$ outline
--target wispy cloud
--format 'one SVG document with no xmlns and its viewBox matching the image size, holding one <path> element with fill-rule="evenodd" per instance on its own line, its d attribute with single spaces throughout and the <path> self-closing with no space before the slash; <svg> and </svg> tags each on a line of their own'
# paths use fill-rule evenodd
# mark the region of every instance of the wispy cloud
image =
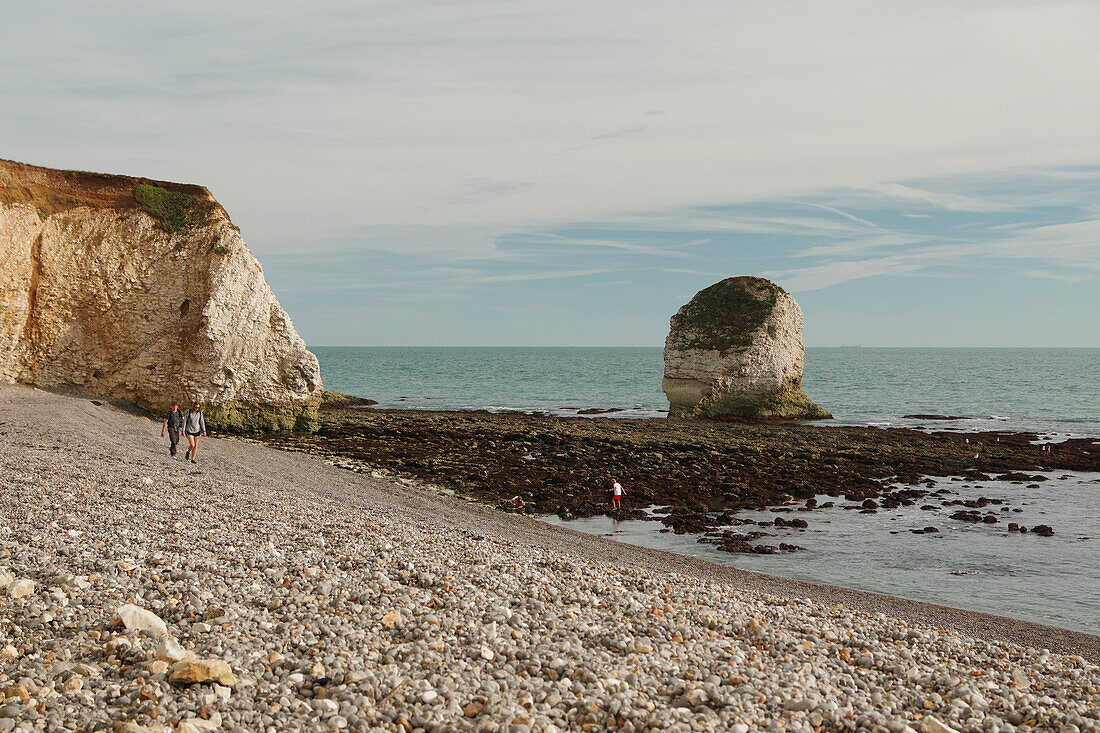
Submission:
<svg viewBox="0 0 1100 733">
<path fill-rule="evenodd" d="M 715 272 L 706 271 L 697 269 L 683 268 L 656 268 L 658 271 L 673 274 L 688 274 L 695 275 L 714 276 Z"/>
<path fill-rule="evenodd" d="M 565 152 L 572 152 L 584 150 L 595 146 L 606 141 L 620 140 L 631 138 L 647 131 L 650 127 L 646 124 L 638 124 L 625 127 L 613 129 L 590 136 L 585 142 L 565 148 Z M 645 112 L 642 117 L 651 116 L 655 116 Z"/>
<path fill-rule="evenodd" d="M 827 192 L 821 197 L 831 203 L 822 206 L 812 199 L 799 204 L 832 211 L 846 220 L 862 224 L 862 231 L 835 232 L 820 226 L 815 234 L 799 237 L 805 245 L 790 254 L 790 261 L 811 260 L 811 265 L 771 269 L 769 273 L 793 290 L 805 292 L 872 277 L 918 273 L 933 268 L 942 273 L 947 268 L 980 267 L 988 271 L 992 264 L 1014 260 L 1029 261 L 1038 266 L 1018 273 L 1027 277 L 1074 283 L 1090 279 L 1100 272 L 1100 218 L 1050 222 L 1088 209 L 1083 206 L 1071 207 L 1071 202 L 1090 199 L 1080 189 L 1086 180 L 1100 185 L 1100 179 L 1082 174 L 1062 179 L 1043 169 L 994 179 L 1004 191 L 987 182 L 981 196 L 965 196 L 943 190 L 959 187 L 963 182 L 948 180 L 919 187 L 902 183 L 878 185 L 862 190 Z M 888 200 L 921 201 L 929 210 L 915 217 L 889 209 Z M 1051 185 L 1051 180 L 1063 180 L 1062 186 L 1074 187 L 1073 196 L 1059 198 Z M 1033 197 L 1023 195 L 1029 180 L 1035 183 Z M 1050 206 L 1051 198 L 1065 202 L 1059 207 Z"/>
<path fill-rule="evenodd" d="M 1011 237 L 989 243 L 988 249 L 991 254 L 1018 259 L 1030 259 L 1058 264 L 1064 267 L 1100 271 L 1100 219 L 1089 220 L 1033 227 L 1016 233 Z"/>
<path fill-rule="evenodd" d="M 532 190 L 536 185 L 529 181 L 507 181 L 488 178 L 466 180 L 460 184 L 449 203 L 462 204 L 479 203 Z"/>
<path fill-rule="evenodd" d="M 972 212 L 1001 212 L 1009 210 L 1011 207 L 1003 203 L 968 196 L 925 190 L 911 186 L 895 183 L 883 183 L 870 188 L 871 192 L 886 198 L 907 200 L 921 203 L 951 211 Z"/>
<path fill-rule="evenodd" d="M 603 250 L 610 250 L 633 255 L 647 255 L 661 257 L 690 257 L 695 255 L 675 247 L 659 247 L 633 242 L 602 238 L 585 238 L 546 232 L 530 232 L 514 234 L 506 239 L 521 246 L 552 246 L 558 248 L 573 248 Z M 683 243 L 680 247 L 687 247 L 699 244 L 704 240 L 695 240 Z"/>
<path fill-rule="evenodd" d="M 817 233 L 827 233 L 835 235 L 865 233 L 866 229 L 854 227 L 851 223 L 834 219 L 801 215 L 793 212 L 784 216 L 768 216 L 757 213 L 762 206 L 762 202 L 750 202 L 737 206 L 738 211 L 721 212 L 709 210 L 689 209 L 670 212 L 662 212 L 640 215 L 626 215 L 606 225 L 621 228 L 629 228 L 639 231 L 657 231 L 711 233 L 728 233 L 802 236 Z"/>
<path fill-rule="evenodd" d="M 887 248 L 896 248 L 921 243 L 925 243 L 938 238 L 922 234 L 880 230 L 880 233 L 860 237 L 846 238 L 841 241 L 811 246 L 796 252 L 793 256 L 799 258 L 850 255 L 862 252 L 868 253 Z"/>
<path fill-rule="evenodd" d="M 630 127 L 598 134 L 591 137 L 589 140 L 596 141 L 623 138 L 632 136 L 643 132 L 648 128 L 644 125 L 638 125 Z"/>
<path fill-rule="evenodd" d="M 874 223 L 836 207 L 823 204 L 804 201 L 795 201 L 800 205 L 824 210 L 863 225 L 871 229 L 876 230 L 881 229 L 878 225 Z"/>
<path fill-rule="evenodd" d="M 1069 284 L 1079 283 L 1089 279 L 1086 275 L 1077 274 L 1055 273 L 1046 271 L 1028 270 L 1024 274 L 1029 277 L 1039 279 L 1052 280 Z"/>
<path fill-rule="evenodd" d="M 894 275 L 917 272 L 936 262 L 941 262 L 952 257 L 952 253 L 938 248 L 918 252 L 866 259 L 828 262 L 803 268 L 766 272 L 765 276 L 775 280 L 788 289 L 797 292 L 811 291 L 828 287 L 855 280 L 884 275 Z"/>
<path fill-rule="evenodd" d="M 518 273 L 495 275 L 490 275 L 471 278 L 468 282 L 475 283 L 495 283 L 552 280 L 583 277 L 614 272 L 612 268 L 598 268 L 596 269 L 584 269 Z"/>
</svg>

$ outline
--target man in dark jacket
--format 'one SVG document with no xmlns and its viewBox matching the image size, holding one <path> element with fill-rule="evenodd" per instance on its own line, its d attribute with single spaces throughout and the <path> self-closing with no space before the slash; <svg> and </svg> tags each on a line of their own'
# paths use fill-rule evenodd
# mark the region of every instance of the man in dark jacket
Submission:
<svg viewBox="0 0 1100 733">
<path fill-rule="evenodd" d="M 178 402 L 173 401 L 162 426 L 161 438 L 163 438 L 166 430 L 170 440 L 170 448 L 169 450 L 171 457 L 176 455 L 183 415 L 180 411 Z"/>
</svg>

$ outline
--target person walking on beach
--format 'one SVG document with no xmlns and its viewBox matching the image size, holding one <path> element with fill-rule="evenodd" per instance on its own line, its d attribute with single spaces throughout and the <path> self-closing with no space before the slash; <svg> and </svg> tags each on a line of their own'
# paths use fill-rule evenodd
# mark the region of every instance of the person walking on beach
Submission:
<svg viewBox="0 0 1100 733">
<path fill-rule="evenodd" d="M 183 424 L 189 447 L 185 455 L 193 463 L 197 463 L 195 457 L 197 450 L 199 436 L 206 436 L 206 428 L 202 413 L 201 405 L 198 401 L 194 401 L 191 408 L 187 413 L 184 418 Z"/>
<path fill-rule="evenodd" d="M 178 401 L 171 401 L 170 410 L 165 418 L 162 427 L 161 438 L 165 436 L 166 430 L 170 440 L 170 445 L 169 452 L 172 457 L 176 455 L 183 415 L 179 408 Z"/>
<path fill-rule="evenodd" d="M 622 486 L 615 480 L 613 480 L 612 489 L 612 503 L 613 509 L 621 510 L 621 502 L 622 496 L 625 492 Z"/>
</svg>

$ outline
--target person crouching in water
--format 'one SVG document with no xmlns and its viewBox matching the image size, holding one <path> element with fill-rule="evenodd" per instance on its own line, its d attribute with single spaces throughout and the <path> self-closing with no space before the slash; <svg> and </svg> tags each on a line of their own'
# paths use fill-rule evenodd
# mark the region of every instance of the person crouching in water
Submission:
<svg viewBox="0 0 1100 733">
<path fill-rule="evenodd" d="M 625 492 L 622 486 L 615 480 L 613 480 L 612 491 L 612 501 L 613 509 L 621 510 L 621 504 L 622 496 Z"/>
<path fill-rule="evenodd" d="M 195 457 L 197 450 L 199 436 L 206 436 L 206 428 L 200 403 L 196 400 L 190 409 L 186 414 L 184 418 L 184 430 L 189 446 L 185 456 L 190 459 L 191 463 L 196 463 Z"/>
<path fill-rule="evenodd" d="M 166 416 L 162 426 L 161 437 L 165 436 L 166 430 L 170 440 L 170 456 L 176 456 L 183 416 L 183 414 L 179 409 L 178 402 L 173 401 L 170 406 L 170 410 Z"/>
</svg>

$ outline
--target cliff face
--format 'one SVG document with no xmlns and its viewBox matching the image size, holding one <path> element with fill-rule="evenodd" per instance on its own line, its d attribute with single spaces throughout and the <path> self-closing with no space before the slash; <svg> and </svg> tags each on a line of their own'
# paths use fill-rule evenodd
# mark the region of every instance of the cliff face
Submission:
<svg viewBox="0 0 1100 733">
<path fill-rule="evenodd" d="M 74 386 L 94 394 L 125 399 L 155 411 L 165 410 L 171 400 L 202 400 L 209 424 L 232 428 L 308 430 L 314 428 L 321 392 L 320 368 L 265 282 L 261 268 L 224 210 L 205 188 L 125 177 L 54 170 L 0 160 L 0 380 L 44 386 Z"/>
<path fill-rule="evenodd" d="M 745 276 L 726 279 L 701 291 L 672 317 L 664 352 L 665 374 L 662 386 L 670 402 L 669 417 L 724 417 L 826 418 L 831 416 L 807 398 L 801 387 L 804 353 L 802 338 L 803 316 L 797 302 L 781 288 L 765 279 Z"/>
</svg>

